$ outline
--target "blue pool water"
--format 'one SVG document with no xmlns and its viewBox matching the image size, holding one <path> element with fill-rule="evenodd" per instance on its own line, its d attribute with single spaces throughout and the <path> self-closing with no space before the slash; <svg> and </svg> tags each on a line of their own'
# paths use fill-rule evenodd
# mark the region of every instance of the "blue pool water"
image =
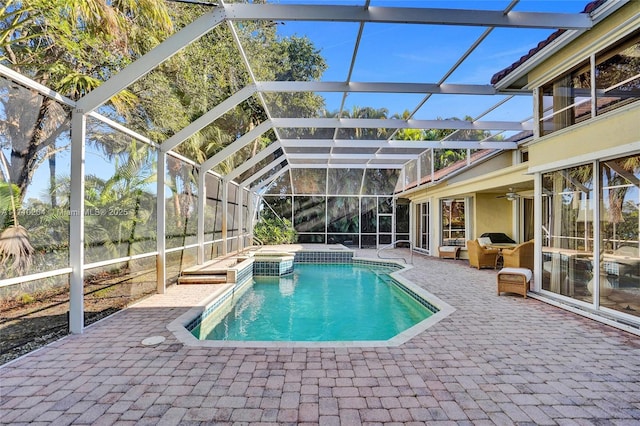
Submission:
<svg viewBox="0 0 640 426">
<path fill-rule="evenodd" d="M 293 274 L 283 277 L 255 277 L 252 284 L 228 307 L 226 316 L 215 312 L 204 320 L 192 332 L 197 338 L 211 340 L 254 341 L 316 341 L 387 340 L 434 314 L 429 309 L 395 285 L 388 275 L 380 270 L 358 265 L 344 264 L 296 264 Z"/>
</svg>

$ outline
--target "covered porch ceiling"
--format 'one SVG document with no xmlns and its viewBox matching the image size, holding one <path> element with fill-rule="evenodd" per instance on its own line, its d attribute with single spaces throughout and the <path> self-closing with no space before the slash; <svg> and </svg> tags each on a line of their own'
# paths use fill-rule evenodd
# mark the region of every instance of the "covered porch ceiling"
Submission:
<svg viewBox="0 0 640 426">
<path fill-rule="evenodd" d="M 626 4 L 626 0 L 601 2 L 592 13 L 581 13 L 585 5 L 581 2 L 499 1 L 468 1 L 458 2 L 365 0 L 314 2 L 282 0 L 275 4 L 180 1 L 207 6 L 207 12 L 76 102 L 76 109 L 85 113 L 97 112 L 113 97 L 146 75 L 182 49 L 218 27 L 226 28 L 235 41 L 236 52 L 248 75 L 248 84 L 160 144 L 162 151 L 169 152 L 243 102 L 254 100 L 263 109 L 267 119 L 199 164 L 210 171 L 266 133 L 273 139 L 267 147 L 224 173 L 225 180 L 234 180 L 247 188 L 264 187 L 289 168 L 359 168 L 400 169 L 430 149 L 513 150 L 531 135 L 534 129 L 531 93 L 521 79 L 530 66 L 589 29 L 599 20 Z M 271 24 L 284 36 L 308 37 L 327 60 L 328 69 L 318 81 L 262 81 L 264 65 L 253 61 L 241 24 L 255 21 Z M 273 103 L 274 95 L 310 92 L 324 98 L 326 114 L 297 116 Z M 401 140 L 399 131 L 410 130 L 448 130 L 447 135 L 433 140 Z M 493 86 L 490 78 L 522 57 L 526 59 L 517 68 L 508 72 Z M 361 107 L 387 111 L 386 117 L 360 116 L 354 112 Z M 561 36 L 537 51 L 528 50 L 558 30 L 562 30 Z"/>
</svg>

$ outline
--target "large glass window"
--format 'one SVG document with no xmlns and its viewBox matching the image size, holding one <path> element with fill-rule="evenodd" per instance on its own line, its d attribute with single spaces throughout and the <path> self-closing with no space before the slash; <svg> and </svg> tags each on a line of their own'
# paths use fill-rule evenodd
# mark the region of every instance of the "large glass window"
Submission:
<svg viewBox="0 0 640 426">
<path fill-rule="evenodd" d="M 541 127 L 540 134 L 545 135 L 585 120 L 591 117 L 591 108 L 590 71 L 589 62 L 585 61 L 575 69 L 543 87 L 541 91 L 542 95 Z"/>
<path fill-rule="evenodd" d="M 598 101 L 596 105 L 598 115 L 615 108 L 622 106 L 640 99 L 640 34 L 635 34 L 634 36 L 624 41 L 614 48 L 596 56 L 595 77 Z"/>
<path fill-rule="evenodd" d="M 466 234 L 465 230 L 466 225 L 465 216 L 465 199 L 441 199 L 442 225 L 442 245 L 455 246 L 464 246 L 466 243 Z"/>
<path fill-rule="evenodd" d="M 640 196 L 639 192 L 640 180 L 640 156 L 632 156 L 614 160 L 601 162 L 599 169 L 599 177 L 601 181 L 600 222 L 600 280 L 599 305 L 629 314 L 640 316 L 640 271 L 639 240 L 640 220 L 639 216 Z"/>
<path fill-rule="evenodd" d="M 410 226 L 409 223 L 409 200 L 403 199 L 396 199 L 396 208 L 394 216 L 395 220 L 395 241 L 404 241 L 408 242 L 397 245 L 400 246 L 408 246 L 409 238 L 410 238 L 409 231 Z"/>
<path fill-rule="evenodd" d="M 593 101 L 591 77 L 593 72 L 595 79 L 595 106 L 596 114 L 601 114 L 640 99 L 640 35 L 635 33 L 612 48 L 599 53 L 595 57 L 595 67 L 592 68 L 590 60 L 586 59 L 571 71 L 561 76 L 552 82 L 542 87 L 540 91 L 540 134 L 545 135 L 591 118 Z"/>
<path fill-rule="evenodd" d="M 640 316 L 640 218 L 638 212 L 640 204 L 640 155 L 598 162 L 596 169 L 590 164 L 544 174 L 542 203 L 543 209 L 543 249 L 542 289 L 591 304 L 596 307 L 618 311 L 627 315 Z M 596 179 L 599 186 L 599 192 L 594 192 Z"/>
<path fill-rule="evenodd" d="M 545 174 L 542 181 L 543 191 L 542 201 L 543 211 L 542 227 L 543 231 L 542 249 L 543 253 L 543 273 L 542 288 L 555 293 L 584 300 L 590 300 L 587 284 L 591 277 L 594 227 L 593 176 L 593 168 L 590 164 Z"/>
<path fill-rule="evenodd" d="M 417 248 L 428 252 L 430 248 L 430 203 L 421 203 L 416 205 L 415 215 L 416 231 L 414 245 Z"/>
</svg>

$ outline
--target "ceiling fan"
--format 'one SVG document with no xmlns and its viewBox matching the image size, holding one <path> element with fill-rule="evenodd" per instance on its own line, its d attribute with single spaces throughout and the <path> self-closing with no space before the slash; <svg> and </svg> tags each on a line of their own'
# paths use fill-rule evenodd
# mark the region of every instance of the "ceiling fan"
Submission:
<svg viewBox="0 0 640 426">
<path fill-rule="evenodd" d="M 514 188 L 509 188 L 509 191 L 505 193 L 505 195 L 498 196 L 495 198 L 505 198 L 510 201 L 514 201 L 521 197 L 520 196 L 518 193 L 516 193 Z"/>
</svg>

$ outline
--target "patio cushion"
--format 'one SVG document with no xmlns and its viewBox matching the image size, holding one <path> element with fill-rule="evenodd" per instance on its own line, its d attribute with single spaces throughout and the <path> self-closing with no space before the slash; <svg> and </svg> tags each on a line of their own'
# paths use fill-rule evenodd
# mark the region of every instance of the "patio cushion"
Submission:
<svg viewBox="0 0 640 426">
<path fill-rule="evenodd" d="M 506 267 L 508 268 L 503 268 L 497 273 L 500 274 L 519 275 L 523 275 L 526 277 L 526 281 L 529 282 L 530 281 L 532 277 L 532 271 L 526 268 L 516 268 Z"/>
<path fill-rule="evenodd" d="M 507 243 L 514 244 L 515 242 L 514 240 L 509 237 L 504 233 L 484 233 L 479 237 L 486 237 L 490 238 L 491 242 L 494 243 Z"/>
<path fill-rule="evenodd" d="M 487 245 L 492 243 L 491 239 L 488 237 L 480 237 L 477 239 L 479 244 L 483 247 L 484 247 Z"/>
</svg>

